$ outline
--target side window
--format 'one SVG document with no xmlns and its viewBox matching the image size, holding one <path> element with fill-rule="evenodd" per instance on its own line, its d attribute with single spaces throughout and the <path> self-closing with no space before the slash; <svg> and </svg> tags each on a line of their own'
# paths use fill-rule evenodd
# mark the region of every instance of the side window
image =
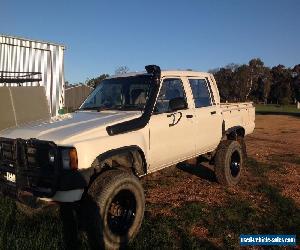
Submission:
<svg viewBox="0 0 300 250">
<path fill-rule="evenodd" d="M 195 107 L 197 108 L 211 106 L 211 101 L 210 94 L 208 89 L 207 82 L 204 80 L 206 79 L 189 79 L 195 103 Z"/>
<path fill-rule="evenodd" d="M 169 112 L 171 111 L 169 107 L 169 101 L 174 98 L 181 97 L 185 98 L 186 99 L 184 90 L 182 82 L 180 79 L 167 79 L 163 81 L 157 100 L 156 105 L 154 111 L 156 114 L 159 113 L 164 113 Z"/>
</svg>

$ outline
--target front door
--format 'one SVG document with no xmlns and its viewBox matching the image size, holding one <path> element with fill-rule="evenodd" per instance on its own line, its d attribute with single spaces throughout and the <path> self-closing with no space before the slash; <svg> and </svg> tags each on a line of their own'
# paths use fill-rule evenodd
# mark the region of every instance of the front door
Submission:
<svg viewBox="0 0 300 250">
<path fill-rule="evenodd" d="M 189 157 L 194 155 L 195 153 L 194 117 L 193 110 L 188 108 L 171 112 L 169 105 L 169 101 L 174 98 L 182 97 L 186 99 L 185 89 L 182 80 L 179 78 L 168 78 L 163 81 L 158 97 L 154 112 L 149 122 L 150 134 L 150 170 L 152 171 L 174 163 L 176 163 Z"/>
</svg>

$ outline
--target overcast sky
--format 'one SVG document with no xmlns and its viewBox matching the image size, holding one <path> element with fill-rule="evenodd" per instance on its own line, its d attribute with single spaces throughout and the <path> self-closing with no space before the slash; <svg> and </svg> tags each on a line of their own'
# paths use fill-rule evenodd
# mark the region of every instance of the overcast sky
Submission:
<svg viewBox="0 0 300 250">
<path fill-rule="evenodd" d="M 64 44 L 67 49 L 65 53 L 65 78 L 72 83 L 79 82 L 103 73 L 112 74 L 118 66 L 125 65 L 129 67 L 131 71 L 142 70 L 146 64 L 157 64 L 166 69 L 191 69 L 204 71 L 225 65 L 232 62 L 241 64 L 246 63 L 252 58 L 259 57 L 269 66 L 283 64 L 290 67 L 300 63 L 300 0 L 248 0 L 229 0 L 225 1 L 217 0 L 202 1 L 198 0 L 173 1 L 161 0 L 146 1 L 142 0 L 78 1 L 50 0 L 46 1 L 40 0 L 32 1 L 0 0 L 0 33 L 4 34 L 54 42 Z"/>
</svg>

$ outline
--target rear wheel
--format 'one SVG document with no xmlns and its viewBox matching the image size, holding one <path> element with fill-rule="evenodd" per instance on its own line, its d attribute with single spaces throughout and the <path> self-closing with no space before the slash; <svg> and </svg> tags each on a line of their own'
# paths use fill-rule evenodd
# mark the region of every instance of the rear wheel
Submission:
<svg viewBox="0 0 300 250">
<path fill-rule="evenodd" d="M 90 240 L 93 248 L 97 248 L 116 249 L 127 244 L 131 240 L 135 237 L 139 230 L 143 219 L 145 204 L 144 191 L 138 179 L 134 175 L 121 170 L 115 169 L 113 170 L 109 170 L 97 177 L 90 187 L 85 198 L 85 203 L 88 220 L 88 233 L 91 238 Z"/>
<path fill-rule="evenodd" d="M 240 181 L 243 169 L 244 163 L 244 153 L 241 144 L 237 141 L 230 140 L 226 140 L 221 142 L 217 150 L 215 158 L 215 172 L 217 179 L 220 184 L 231 186 L 236 185 Z"/>
</svg>

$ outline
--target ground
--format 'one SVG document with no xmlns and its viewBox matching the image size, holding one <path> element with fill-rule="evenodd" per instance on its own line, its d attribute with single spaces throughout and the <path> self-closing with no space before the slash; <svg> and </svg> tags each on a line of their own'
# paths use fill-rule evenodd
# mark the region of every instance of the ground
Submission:
<svg viewBox="0 0 300 250">
<path fill-rule="evenodd" d="M 241 183 L 237 187 L 228 188 L 217 184 L 213 171 L 201 165 L 196 166 L 185 164 L 174 166 L 146 177 L 142 181 L 145 189 L 146 199 L 146 207 L 145 218 L 140 232 L 137 237 L 127 248 L 132 249 L 212 249 L 239 248 L 239 234 L 297 234 L 299 245 L 300 219 L 300 118 L 284 115 L 256 115 L 256 128 L 253 134 L 247 136 L 246 141 L 249 156 Z M 62 225 L 56 210 L 32 217 L 27 217 L 16 209 L 15 204 L 9 199 L 1 199 L 0 200 L 0 220 L 2 224 L 0 228 L 0 249 L 63 249 Z M 87 249 L 88 245 L 85 233 L 80 232 L 79 249 Z"/>
</svg>

